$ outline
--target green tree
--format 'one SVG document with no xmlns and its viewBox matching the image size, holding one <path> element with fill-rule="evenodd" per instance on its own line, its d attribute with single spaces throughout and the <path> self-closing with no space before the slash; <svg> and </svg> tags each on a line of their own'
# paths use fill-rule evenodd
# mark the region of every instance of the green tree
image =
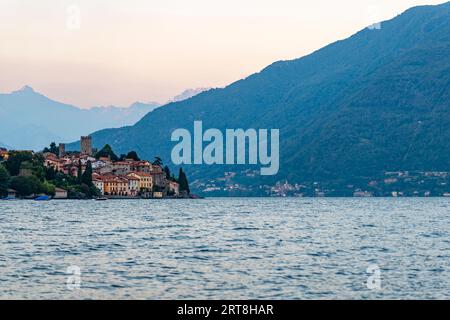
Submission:
<svg viewBox="0 0 450 320">
<path fill-rule="evenodd" d="M 83 199 L 96 197 L 101 195 L 98 189 L 91 183 L 90 185 L 83 183 L 75 189 L 79 190 L 78 191 L 78 196 Z"/>
<path fill-rule="evenodd" d="M 89 195 L 91 198 L 94 197 L 100 197 L 101 195 L 101 193 L 99 189 L 92 183 L 91 183 L 89 187 Z"/>
<path fill-rule="evenodd" d="M 99 150 L 95 156 L 97 160 L 98 159 L 101 157 L 108 157 L 113 161 L 118 161 L 119 158 L 117 156 L 113 151 L 110 145 L 108 144 L 106 144 L 100 151 Z"/>
<path fill-rule="evenodd" d="M 0 164 L 0 197 L 3 197 L 7 196 L 8 192 L 7 192 L 10 180 L 10 176 L 9 173 L 4 166 Z"/>
<path fill-rule="evenodd" d="M 31 152 L 25 151 L 12 151 L 10 154 L 8 159 L 4 164 L 11 176 L 15 176 L 19 174 L 21 166 L 23 162 L 31 162 L 33 158 L 33 154 Z"/>
<path fill-rule="evenodd" d="M 56 155 L 59 155 L 59 149 L 55 142 L 53 142 L 51 143 L 49 149 L 48 147 L 44 148 L 43 152 L 46 153 L 52 153 Z"/>
<path fill-rule="evenodd" d="M 157 156 L 152 164 L 156 166 L 162 166 L 163 164 L 163 163 L 162 159 L 158 156 Z"/>
<path fill-rule="evenodd" d="M 82 180 L 82 164 L 80 159 L 78 163 L 77 179 L 78 183 L 81 184 Z"/>
<path fill-rule="evenodd" d="M 22 171 L 26 174 L 30 174 L 36 176 L 40 181 L 44 181 L 46 176 L 46 169 L 44 165 L 44 159 L 42 155 L 40 154 L 34 154 L 32 157 L 31 161 L 22 161 L 20 166 L 19 175 Z"/>
<path fill-rule="evenodd" d="M 164 170 L 166 178 L 166 180 L 171 180 L 171 173 L 170 168 L 166 165 L 163 170 Z"/>
<path fill-rule="evenodd" d="M 70 175 L 65 175 L 65 174 L 61 172 L 57 172 L 55 176 L 55 179 L 51 182 L 55 184 L 55 186 L 68 190 L 69 190 L 69 188 L 77 184 L 78 184 L 77 178 Z"/>
<path fill-rule="evenodd" d="M 55 194 L 55 186 L 51 183 L 47 181 L 44 181 L 41 185 L 40 189 L 41 188 L 40 192 L 47 194 L 45 195 L 54 196 Z"/>
<path fill-rule="evenodd" d="M 45 179 L 49 181 L 51 181 L 55 180 L 57 175 L 57 171 L 52 167 L 54 166 L 50 166 L 45 168 Z"/>
<path fill-rule="evenodd" d="M 179 188 L 180 192 L 187 192 L 188 195 L 190 192 L 189 184 L 186 176 L 182 168 L 180 168 L 179 173 L 178 181 L 179 185 Z"/>
<path fill-rule="evenodd" d="M 92 175 L 93 171 L 92 169 L 92 165 L 90 161 L 87 161 L 86 168 L 81 178 L 81 183 L 90 186 L 92 185 Z"/>
<path fill-rule="evenodd" d="M 46 170 L 45 172 L 44 158 L 42 154 L 38 153 L 33 155 L 31 163 L 31 168 L 33 175 L 37 176 L 40 181 L 44 181 L 45 180 Z"/>
<path fill-rule="evenodd" d="M 23 196 L 23 197 L 32 195 L 41 192 L 41 183 L 37 177 L 33 176 L 16 176 L 11 179 L 10 187 L 15 190 L 16 190 L 19 196 Z"/>
<path fill-rule="evenodd" d="M 138 155 L 135 151 L 130 151 L 126 156 L 127 159 L 133 159 L 135 161 L 140 161 L 140 159 Z"/>
</svg>

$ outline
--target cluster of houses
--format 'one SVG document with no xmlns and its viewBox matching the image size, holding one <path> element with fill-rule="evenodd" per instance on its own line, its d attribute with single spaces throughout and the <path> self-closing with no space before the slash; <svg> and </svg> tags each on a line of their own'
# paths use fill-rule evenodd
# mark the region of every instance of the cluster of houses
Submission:
<svg viewBox="0 0 450 320">
<path fill-rule="evenodd" d="M 122 197 L 162 198 L 168 195 L 175 196 L 180 196 L 179 185 L 177 182 L 166 179 L 166 174 L 159 165 L 154 165 L 147 161 L 138 161 L 128 160 L 112 163 L 108 163 L 108 159 L 101 159 L 101 161 L 107 164 L 98 168 L 92 175 L 93 183 L 102 194 L 106 196 Z"/>
<path fill-rule="evenodd" d="M 92 167 L 92 181 L 103 196 L 111 198 L 163 198 L 169 196 L 177 197 L 181 196 L 178 183 L 174 181 L 166 179 L 166 174 L 161 166 L 153 164 L 145 160 L 136 161 L 132 159 L 126 159 L 122 161 L 113 161 L 108 157 L 101 157 L 98 159 L 92 156 L 92 151 L 87 148 L 81 148 L 85 152 L 75 153 L 65 153 L 63 144 L 59 146 L 59 156 L 52 153 L 44 153 L 44 165 L 64 174 L 77 177 L 80 172 L 84 173 L 89 161 Z"/>
</svg>

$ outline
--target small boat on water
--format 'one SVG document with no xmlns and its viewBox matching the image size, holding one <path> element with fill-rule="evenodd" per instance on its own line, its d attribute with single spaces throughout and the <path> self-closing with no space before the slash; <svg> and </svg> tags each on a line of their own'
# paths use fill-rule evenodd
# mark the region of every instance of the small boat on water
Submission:
<svg viewBox="0 0 450 320">
<path fill-rule="evenodd" d="M 200 195 L 190 194 L 189 197 L 191 199 L 205 199 L 205 197 L 199 196 Z"/>
<path fill-rule="evenodd" d="M 97 201 L 105 201 L 109 199 L 105 197 L 100 197 L 95 199 Z"/>
<path fill-rule="evenodd" d="M 51 197 L 47 196 L 40 196 L 34 199 L 36 201 L 47 201 L 51 200 Z"/>
<path fill-rule="evenodd" d="M 4 200 L 7 201 L 16 200 L 16 198 L 12 196 L 7 196 L 9 197 L 1 198 L 0 200 Z"/>
</svg>

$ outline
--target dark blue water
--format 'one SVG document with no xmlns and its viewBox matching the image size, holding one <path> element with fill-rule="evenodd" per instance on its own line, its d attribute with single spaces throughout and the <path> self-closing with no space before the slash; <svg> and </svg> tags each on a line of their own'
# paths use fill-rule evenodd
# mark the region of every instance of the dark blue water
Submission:
<svg viewBox="0 0 450 320">
<path fill-rule="evenodd" d="M 228 199 L 143 201 L 63 201 L 39 202 L 26 201 L 0 202 L 0 298 L 67 299 L 84 298 L 151 299 L 242 299 L 414 299 L 450 299 L 450 199 Z M 367 286 L 367 279 L 374 274 L 365 272 L 370 265 L 379 269 L 379 286 Z M 72 271 L 80 270 L 80 276 Z"/>
</svg>

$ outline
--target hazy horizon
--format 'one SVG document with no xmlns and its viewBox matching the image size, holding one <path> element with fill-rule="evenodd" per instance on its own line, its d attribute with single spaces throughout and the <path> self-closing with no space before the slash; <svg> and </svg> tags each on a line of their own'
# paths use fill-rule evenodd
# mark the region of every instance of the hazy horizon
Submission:
<svg viewBox="0 0 450 320">
<path fill-rule="evenodd" d="M 53 101 L 83 110 L 90 110 L 98 108 L 106 109 L 111 108 L 128 109 L 137 104 L 145 104 L 145 105 L 158 107 L 174 102 L 182 101 L 212 88 L 191 88 L 184 90 L 166 101 L 134 101 L 127 105 L 115 105 L 111 104 L 107 105 L 93 105 L 85 107 L 69 103 L 55 99 L 51 96 L 47 94 L 36 89 L 28 84 L 26 84 L 19 88 L 14 89 L 10 91 L 0 92 L 0 95 L 4 94 L 8 95 L 26 92 L 32 92 L 36 95 L 41 95 Z"/>
<path fill-rule="evenodd" d="M 84 108 L 95 106 L 128 106 L 137 101 L 147 102 L 152 101 L 164 102 L 186 89 L 205 87 L 222 87 L 258 71 L 275 61 L 299 58 L 335 41 L 343 39 L 376 22 L 390 19 L 411 7 L 418 5 L 445 3 L 441 1 L 400 0 L 396 1 L 347 0 L 337 3 L 333 1 L 249 0 L 245 3 L 235 0 L 219 3 L 203 0 L 190 1 L 170 0 L 163 3 L 152 1 L 109 1 L 101 0 L 57 1 L 5 0 L 0 3 L 0 92 L 7 93 L 28 85 L 52 99 Z"/>
</svg>

